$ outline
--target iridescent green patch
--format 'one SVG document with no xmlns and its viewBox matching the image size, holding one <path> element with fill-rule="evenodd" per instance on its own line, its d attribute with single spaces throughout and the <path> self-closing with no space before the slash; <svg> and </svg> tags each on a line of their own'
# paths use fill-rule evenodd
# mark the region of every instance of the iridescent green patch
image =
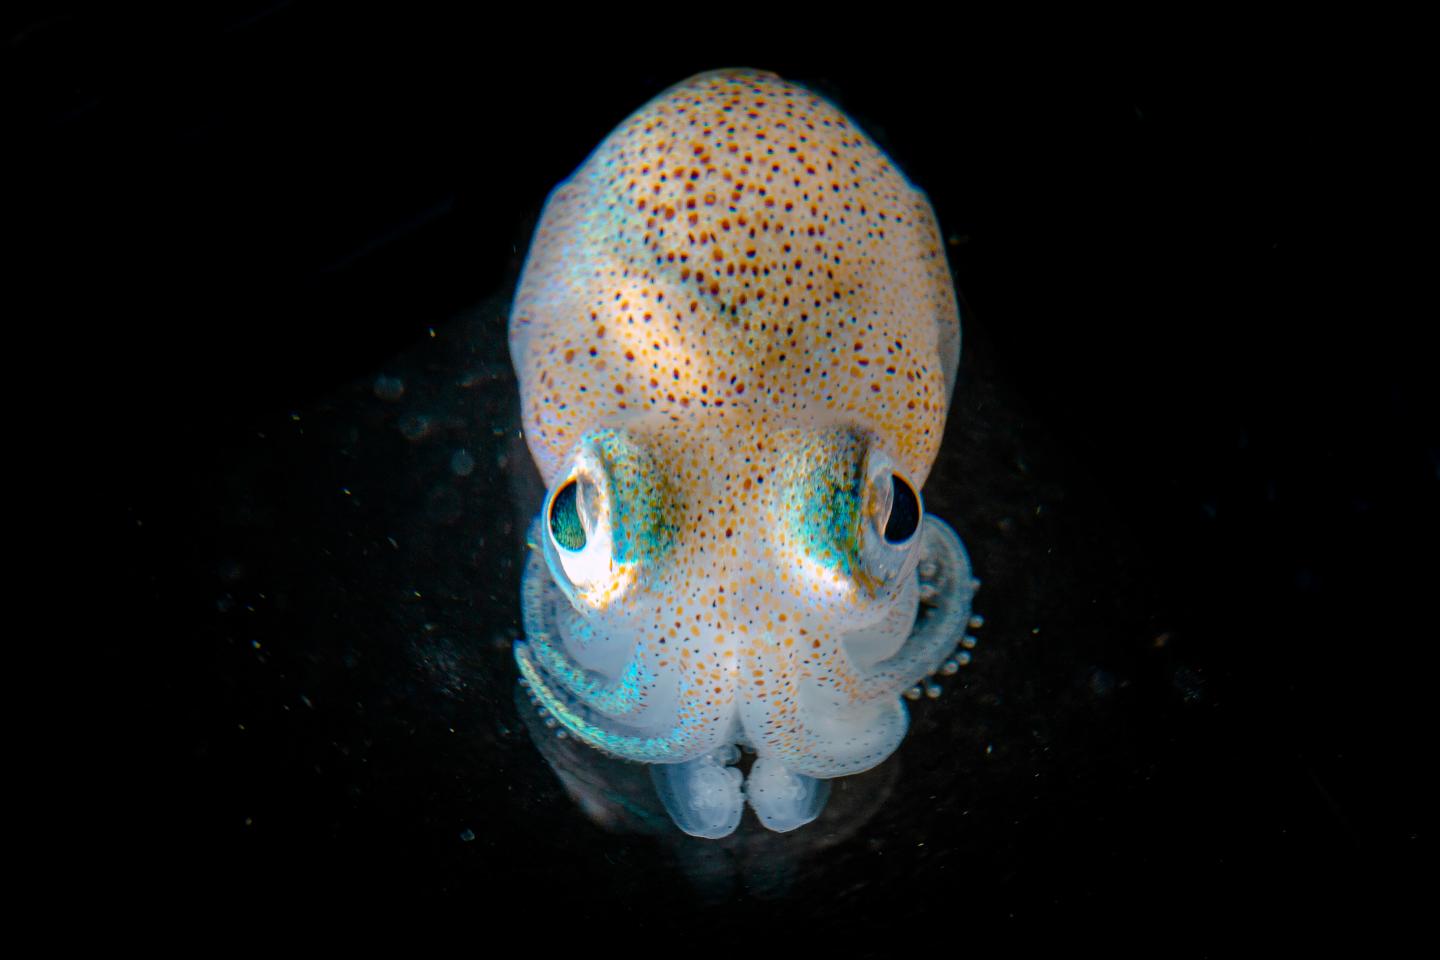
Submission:
<svg viewBox="0 0 1440 960">
<path fill-rule="evenodd" d="M 811 436 L 789 458 L 785 470 L 785 512 L 791 537 L 803 551 L 817 563 L 846 575 L 852 574 L 859 547 L 858 540 L 863 498 L 865 448 L 861 439 L 850 431 L 837 430 Z"/>
<path fill-rule="evenodd" d="M 669 475 L 645 446 L 633 442 L 622 431 L 602 430 L 591 435 L 607 466 L 611 489 L 613 545 L 613 557 L 616 562 L 652 565 L 669 549 L 677 534 L 680 510 Z"/>
</svg>

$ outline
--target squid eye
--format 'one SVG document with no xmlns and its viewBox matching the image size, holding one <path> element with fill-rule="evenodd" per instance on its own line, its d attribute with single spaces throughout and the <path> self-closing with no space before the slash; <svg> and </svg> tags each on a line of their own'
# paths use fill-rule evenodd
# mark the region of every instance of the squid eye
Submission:
<svg viewBox="0 0 1440 960">
<path fill-rule="evenodd" d="M 883 533 L 885 540 L 893 544 L 902 544 L 908 541 L 915 533 L 919 525 L 921 513 L 917 494 L 905 479 L 892 472 L 891 477 L 892 486 L 891 509 Z"/>
<path fill-rule="evenodd" d="M 666 521 L 668 505 L 674 502 L 665 475 L 645 446 L 622 432 L 602 430 L 586 435 L 548 497 L 535 527 L 553 580 L 581 612 L 603 610 L 621 599 L 646 571 L 658 564 L 668 548 L 674 527 Z"/>
<path fill-rule="evenodd" d="M 572 552 L 579 552 L 585 548 L 587 540 L 584 525 L 580 514 L 579 491 L 579 481 L 572 479 L 559 489 L 552 499 L 548 522 L 552 537 L 559 548 Z"/>
<path fill-rule="evenodd" d="M 859 557 L 861 569 L 878 583 L 886 585 L 886 589 L 897 589 L 906 582 L 918 561 L 919 532 L 923 524 L 924 510 L 919 493 L 904 476 L 895 471 L 895 463 L 881 451 L 870 450 L 866 467 L 866 501 L 864 510 L 869 522 L 859 525 Z"/>
</svg>

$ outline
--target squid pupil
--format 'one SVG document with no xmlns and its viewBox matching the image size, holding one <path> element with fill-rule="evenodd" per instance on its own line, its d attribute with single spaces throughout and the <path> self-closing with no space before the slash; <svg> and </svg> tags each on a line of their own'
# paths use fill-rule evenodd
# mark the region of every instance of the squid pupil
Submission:
<svg viewBox="0 0 1440 960">
<path fill-rule="evenodd" d="M 915 532 L 920 522 L 920 505 L 915 491 L 900 476 L 892 474 L 892 485 L 893 491 L 891 511 L 884 531 L 884 537 L 889 542 L 898 544 L 907 541 Z"/>
<path fill-rule="evenodd" d="M 553 496 L 549 517 L 550 530 L 557 545 L 566 550 L 573 552 L 582 551 L 586 544 L 586 536 L 578 511 L 577 505 L 578 483 L 574 480 L 570 480 Z"/>
</svg>

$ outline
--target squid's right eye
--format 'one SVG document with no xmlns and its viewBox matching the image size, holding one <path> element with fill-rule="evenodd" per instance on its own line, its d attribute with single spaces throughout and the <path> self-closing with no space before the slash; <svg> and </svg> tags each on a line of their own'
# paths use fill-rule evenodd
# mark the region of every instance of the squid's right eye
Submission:
<svg viewBox="0 0 1440 960">
<path fill-rule="evenodd" d="M 580 609 L 604 609 L 624 595 L 642 573 L 662 561 L 673 536 L 673 526 L 667 519 L 675 509 L 667 478 L 645 446 L 621 431 L 599 431 L 586 436 L 546 501 L 542 516 L 546 558 L 557 584 Z"/>
<path fill-rule="evenodd" d="M 549 514 L 549 527 L 551 535 L 558 547 L 569 552 L 578 552 L 583 550 L 587 541 L 584 523 L 580 514 L 580 482 L 578 478 L 572 478 L 559 489 L 552 499 Z"/>
</svg>

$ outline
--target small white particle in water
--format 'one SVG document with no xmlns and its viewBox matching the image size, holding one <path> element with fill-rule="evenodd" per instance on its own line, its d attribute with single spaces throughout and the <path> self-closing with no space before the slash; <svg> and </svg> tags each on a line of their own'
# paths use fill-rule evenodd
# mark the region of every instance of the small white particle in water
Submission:
<svg viewBox="0 0 1440 960">
<path fill-rule="evenodd" d="M 467 828 L 462 830 L 459 836 L 462 842 L 472 842 L 475 838 L 475 834 L 471 829 Z"/>
<path fill-rule="evenodd" d="M 459 449 L 452 454 L 450 465 L 451 471 L 456 475 L 462 477 L 468 476 L 473 472 L 475 465 L 475 458 L 466 449 Z"/>
</svg>

